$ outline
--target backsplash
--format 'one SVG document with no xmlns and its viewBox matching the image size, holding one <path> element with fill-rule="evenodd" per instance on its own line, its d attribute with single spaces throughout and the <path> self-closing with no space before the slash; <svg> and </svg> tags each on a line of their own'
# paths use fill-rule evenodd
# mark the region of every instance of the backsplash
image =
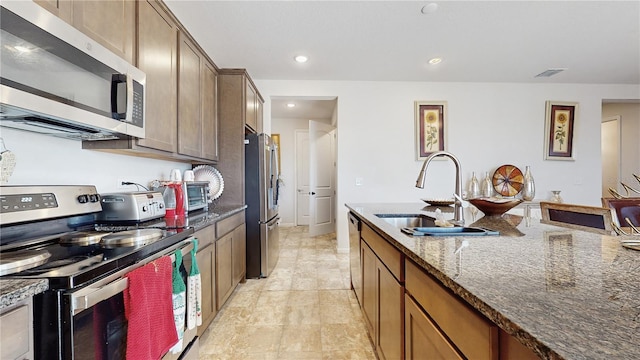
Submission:
<svg viewBox="0 0 640 360">
<path fill-rule="evenodd" d="M 69 140 L 23 131 L 6 128 L 0 128 L 0 135 L 4 140 L 6 148 L 12 151 L 16 156 L 16 165 L 12 175 L 6 185 L 50 185 L 73 184 L 95 185 L 100 193 L 119 191 L 136 191 L 136 185 L 119 186 L 120 181 L 128 181 L 141 184 L 148 187 L 150 181 L 157 179 L 168 179 L 170 171 L 175 168 L 182 170 L 190 169 L 191 165 L 187 163 L 159 160 L 81 149 L 81 141 Z"/>
</svg>

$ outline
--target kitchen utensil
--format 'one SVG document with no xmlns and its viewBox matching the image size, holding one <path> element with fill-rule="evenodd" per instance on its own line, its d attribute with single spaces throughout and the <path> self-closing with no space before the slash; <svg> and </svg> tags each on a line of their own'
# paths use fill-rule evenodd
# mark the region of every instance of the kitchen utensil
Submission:
<svg viewBox="0 0 640 360">
<path fill-rule="evenodd" d="M 210 187 L 209 191 L 211 200 L 217 199 L 222 193 L 224 189 L 224 181 L 219 171 L 213 167 L 208 165 L 199 165 L 193 169 L 195 177 L 194 181 L 209 181 Z"/>
</svg>

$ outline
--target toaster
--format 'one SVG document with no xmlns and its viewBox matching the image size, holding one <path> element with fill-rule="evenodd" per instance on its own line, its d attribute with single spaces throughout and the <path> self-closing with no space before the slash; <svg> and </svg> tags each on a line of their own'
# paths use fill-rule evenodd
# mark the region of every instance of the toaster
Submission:
<svg viewBox="0 0 640 360">
<path fill-rule="evenodd" d="M 166 216 L 165 215 L 165 205 L 163 197 L 160 192 L 152 191 L 140 191 L 138 192 L 126 192 L 101 194 L 101 199 L 102 211 L 97 214 L 97 221 L 102 222 L 142 222 Z"/>
</svg>

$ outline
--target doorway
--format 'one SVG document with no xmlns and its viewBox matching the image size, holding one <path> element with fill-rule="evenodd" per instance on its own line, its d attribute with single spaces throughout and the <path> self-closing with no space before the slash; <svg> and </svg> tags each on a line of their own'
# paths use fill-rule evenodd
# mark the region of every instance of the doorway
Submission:
<svg viewBox="0 0 640 360">
<path fill-rule="evenodd" d="M 310 120 L 335 128 L 337 124 L 337 97 L 292 97 L 278 96 L 271 98 L 271 133 L 279 135 L 281 143 L 281 170 L 282 183 L 279 212 L 282 219 L 282 226 L 308 225 L 313 224 L 310 217 L 312 208 L 307 204 L 312 200 L 309 196 L 309 166 L 311 162 L 309 148 L 309 124 Z M 333 138 L 329 145 L 334 158 L 337 154 L 336 130 L 334 130 Z M 327 224 L 326 218 L 320 218 L 314 217 L 315 224 Z M 334 218 L 336 213 L 335 204 L 328 207 L 332 212 L 329 218 Z M 330 200 L 322 199 L 319 204 L 326 206 Z M 335 231 L 335 222 L 330 225 L 330 232 Z M 335 174 L 333 185 L 335 193 Z M 320 174 L 324 175 L 328 173 L 324 171 Z M 329 162 L 335 166 L 335 161 Z M 329 212 L 319 212 L 324 215 Z M 289 107 L 288 103 L 296 106 Z M 327 151 L 322 151 L 323 156 Z M 299 144 L 305 144 L 302 148 Z M 323 157 L 320 161 L 326 161 Z M 325 179 L 320 179 L 322 183 Z"/>
</svg>

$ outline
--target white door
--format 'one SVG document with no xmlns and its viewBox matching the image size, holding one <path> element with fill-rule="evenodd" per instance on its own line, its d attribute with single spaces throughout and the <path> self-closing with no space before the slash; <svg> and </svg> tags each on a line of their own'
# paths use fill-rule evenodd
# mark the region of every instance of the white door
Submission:
<svg viewBox="0 0 640 360">
<path fill-rule="evenodd" d="M 601 129 L 601 148 L 602 170 L 602 197 L 613 197 L 608 189 L 611 188 L 619 192 L 622 191 L 620 184 L 620 168 L 621 156 L 620 151 L 621 145 L 620 120 L 620 116 L 614 116 L 602 120 Z"/>
<path fill-rule="evenodd" d="M 310 193 L 309 202 L 309 236 L 317 236 L 335 231 L 335 129 L 330 125 L 310 120 L 309 125 L 309 189 Z"/>
<path fill-rule="evenodd" d="M 309 134 L 307 130 L 295 130 L 296 156 L 296 225 L 309 225 L 309 218 L 310 214 L 309 209 L 309 195 L 310 191 L 309 180 Z"/>
</svg>

